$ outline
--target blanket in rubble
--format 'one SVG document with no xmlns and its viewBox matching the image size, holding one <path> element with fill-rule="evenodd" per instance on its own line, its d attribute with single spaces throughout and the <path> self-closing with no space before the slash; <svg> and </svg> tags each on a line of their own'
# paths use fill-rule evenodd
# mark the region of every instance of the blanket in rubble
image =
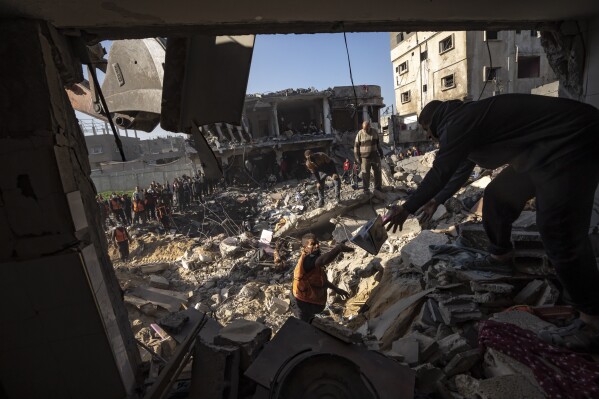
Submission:
<svg viewBox="0 0 599 399">
<path fill-rule="evenodd" d="M 502 323 L 489 320 L 482 323 L 479 334 L 479 343 L 483 348 L 487 347 L 495 349 L 529 367 L 535 375 L 536 380 L 549 398 L 581 398 L 599 398 L 599 363 L 595 363 L 587 356 L 548 344 L 540 340 L 533 332 L 508 323 Z"/>
</svg>

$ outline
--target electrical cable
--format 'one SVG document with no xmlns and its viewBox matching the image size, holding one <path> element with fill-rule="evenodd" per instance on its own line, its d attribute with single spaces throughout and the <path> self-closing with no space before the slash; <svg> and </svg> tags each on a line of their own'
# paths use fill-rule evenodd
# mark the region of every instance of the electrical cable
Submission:
<svg viewBox="0 0 599 399">
<path fill-rule="evenodd" d="M 112 130 L 115 140 L 118 149 L 121 156 L 122 162 L 126 162 L 126 160 L 123 149 L 122 143 L 114 125 L 114 123 L 110 115 L 104 96 L 100 87 L 99 83 L 95 69 L 92 64 L 87 64 L 88 70 L 92 76 L 94 84 L 96 90 L 99 95 L 100 101 Z"/>
<path fill-rule="evenodd" d="M 346 34 L 344 27 L 343 28 L 343 34 L 345 45 L 348 62 L 348 63 L 350 78 L 354 95 L 355 107 L 355 112 L 357 112 L 358 102 L 358 100 L 354 82 L 349 51 L 348 46 Z"/>
<path fill-rule="evenodd" d="M 492 70 L 493 66 L 492 62 L 492 58 L 489 45 L 489 40 L 486 40 L 486 45 L 488 52 L 490 66 L 489 69 L 489 73 Z M 488 73 L 485 77 L 485 82 L 478 98 L 477 101 L 480 100 L 483 94 L 489 79 L 488 78 L 489 75 Z"/>
</svg>

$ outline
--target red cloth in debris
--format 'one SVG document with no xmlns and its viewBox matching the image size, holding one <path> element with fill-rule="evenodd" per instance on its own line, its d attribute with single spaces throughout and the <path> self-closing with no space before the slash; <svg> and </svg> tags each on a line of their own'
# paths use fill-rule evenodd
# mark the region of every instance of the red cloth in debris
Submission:
<svg viewBox="0 0 599 399">
<path fill-rule="evenodd" d="M 557 399 L 562 398 L 599 398 L 599 364 L 590 360 L 587 356 L 548 344 L 542 341 L 532 332 L 508 323 L 502 323 L 489 320 L 482 323 L 479 334 L 479 343 L 483 348 L 487 347 L 492 348 L 509 356 L 531 368 L 537 381 L 549 398 Z"/>
</svg>

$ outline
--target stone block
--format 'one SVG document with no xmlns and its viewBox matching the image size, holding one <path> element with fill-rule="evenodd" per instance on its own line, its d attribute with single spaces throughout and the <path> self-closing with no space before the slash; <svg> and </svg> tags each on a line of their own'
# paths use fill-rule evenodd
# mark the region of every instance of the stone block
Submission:
<svg viewBox="0 0 599 399">
<path fill-rule="evenodd" d="M 405 363 L 411 366 L 416 366 L 419 362 L 419 346 L 418 341 L 414 338 L 408 337 L 404 337 L 392 343 L 392 351 L 398 354 L 403 357 Z"/>
<path fill-rule="evenodd" d="M 436 340 L 433 338 L 418 332 L 414 332 L 409 335 L 410 338 L 414 338 L 418 343 L 419 353 L 419 357 L 420 361 L 425 361 L 431 357 L 438 350 L 439 346 Z"/>
<path fill-rule="evenodd" d="M 460 296 L 454 297 L 439 302 L 439 310 L 442 316 L 444 323 L 448 325 L 456 325 L 456 324 L 472 320 L 478 320 L 482 317 L 482 313 L 480 312 L 478 304 L 474 302 L 472 297 L 468 296 Z"/>
<path fill-rule="evenodd" d="M 183 312 L 178 312 L 174 313 L 171 313 L 157 321 L 158 325 L 163 328 L 170 333 L 179 333 L 183 328 L 185 324 L 189 321 L 189 317 Z"/>
<path fill-rule="evenodd" d="M 207 343 L 202 340 L 197 340 L 194 352 L 192 367 L 192 375 L 190 389 L 190 397 L 195 398 L 218 399 L 236 399 L 238 395 L 239 378 L 240 350 L 238 347 L 230 346 L 220 346 Z"/>
<path fill-rule="evenodd" d="M 247 369 L 252 362 L 258 355 L 266 342 L 270 340 L 272 333 L 271 329 L 260 323 L 242 319 L 232 321 L 229 325 L 224 327 L 214 339 L 215 345 L 232 346 L 240 348 L 241 354 L 240 362 L 242 370 Z"/>
<path fill-rule="evenodd" d="M 311 325 L 326 333 L 343 341 L 347 343 L 362 343 L 363 339 L 361 334 L 350 329 L 336 322 L 329 319 L 321 318 L 318 317 L 311 320 Z"/>
<path fill-rule="evenodd" d="M 514 298 L 514 303 L 519 305 L 522 304 L 530 305 L 534 305 L 539 297 L 541 292 L 545 285 L 544 281 L 540 280 L 533 280 L 526 285 Z"/>
<path fill-rule="evenodd" d="M 444 359 L 449 360 L 459 353 L 467 351 L 472 349 L 465 338 L 458 333 L 454 333 L 443 338 L 438 341 L 439 346 L 439 350 L 442 354 Z"/>
<path fill-rule="evenodd" d="M 486 292 L 500 294 L 511 294 L 515 287 L 512 285 L 504 283 L 487 283 L 483 282 L 471 281 L 470 284 L 471 290 L 475 292 Z"/>
<path fill-rule="evenodd" d="M 155 275 L 151 275 L 150 278 L 150 286 L 153 287 L 161 289 L 168 289 L 170 284 L 168 280 L 169 279 L 163 278 L 165 277 Z"/>
<path fill-rule="evenodd" d="M 455 375 L 464 373 L 470 370 L 481 358 L 481 354 L 479 349 L 474 349 L 456 354 L 446 366 L 444 369 L 445 374 L 449 377 Z"/>
<path fill-rule="evenodd" d="M 437 391 L 437 384 L 442 381 L 446 377 L 443 371 L 429 363 L 427 363 L 416 367 L 414 370 L 416 371 L 416 390 L 420 393 L 427 394 L 431 394 Z"/>
<path fill-rule="evenodd" d="M 536 303 L 536 306 L 544 306 L 555 305 L 559 297 L 560 292 L 555 285 L 548 280 L 545 280 L 545 287 L 541 291 L 539 298 Z"/>
<path fill-rule="evenodd" d="M 272 297 L 269 302 L 269 306 L 268 308 L 269 312 L 276 313 L 281 315 L 286 313 L 289 307 L 289 302 L 286 301 L 277 297 Z"/>
<path fill-rule="evenodd" d="M 448 243 L 448 237 L 444 234 L 434 233 L 425 229 L 414 239 L 403 247 L 401 251 L 401 255 L 402 259 L 405 264 L 411 264 L 417 267 L 421 268 L 432 259 L 432 255 L 429 249 L 430 245 L 442 245 Z"/>
</svg>

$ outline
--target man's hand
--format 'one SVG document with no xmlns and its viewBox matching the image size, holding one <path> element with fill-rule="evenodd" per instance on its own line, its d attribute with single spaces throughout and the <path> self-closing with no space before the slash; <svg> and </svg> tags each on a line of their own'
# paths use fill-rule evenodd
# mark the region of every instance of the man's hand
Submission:
<svg viewBox="0 0 599 399">
<path fill-rule="evenodd" d="M 437 209 L 439 205 L 436 201 L 435 199 L 432 199 L 424 205 L 420 209 L 416 214 L 416 216 L 419 216 L 420 225 L 429 222 Z"/>
<path fill-rule="evenodd" d="M 403 206 L 395 205 L 390 208 L 390 209 L 383 219 L 383 224 L 388 226 L 386 228 L 388 232 L 393 227 L 393 233 L 396 233 L 398 226 L 400 231 L 402 231 L 404 223 L 410 214 Z"/>
<path fill-rule="evenodd" d="M 335 287 L 335 291 L 342 299 L 343 300 L 347 300 L 350 296 L 350 294 L 346 291 L 337 287 Z"/>
</svg>

